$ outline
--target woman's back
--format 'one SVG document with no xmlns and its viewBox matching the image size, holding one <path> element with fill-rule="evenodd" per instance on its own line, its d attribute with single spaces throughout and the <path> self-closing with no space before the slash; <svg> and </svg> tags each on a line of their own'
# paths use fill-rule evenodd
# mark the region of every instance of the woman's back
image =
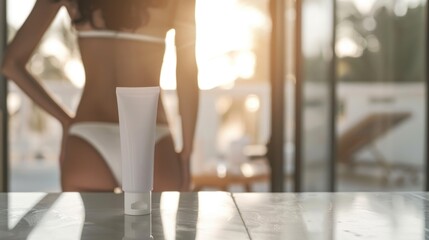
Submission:
<svg viewBox="0 0 429 240">
<path fill-rule="evenodd" d="M 172 18 L 174 11 L 173 1 L 171 1 L 164 6 L 157 8 L 150 8 L 148 11 L 150 17 L 148 22 L 143 27 L 129 31 L 118 31 L 105 29 L 104 21 L 96 11 L 94 18 L 95 27 L 90 23 L 77 24 L 75 27 L 77 31 L 79 45 L 83 64 L 85 69 L 86 77 L 86 83 L 83 91 L 81 100 L 76 115 L 75 121 L 100 121 L 117 122 L 118 120 L 115 90 L 117 86 L 137 87 L 154 86 L 159 85 L 159 80 L 164 54 L 166 33 L 172 26 Z M 160 107 L 158 117 L 158 122 L 166 122 L 164 110 Z M 72 19 L 76 17 L 77 11 L 73 5 L 67 6 Z"/>
</svg>

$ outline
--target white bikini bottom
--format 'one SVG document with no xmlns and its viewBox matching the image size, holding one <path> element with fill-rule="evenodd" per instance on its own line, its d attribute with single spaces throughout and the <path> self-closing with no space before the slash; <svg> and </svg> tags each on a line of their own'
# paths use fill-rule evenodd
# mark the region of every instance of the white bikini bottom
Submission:
<svg viewBox="0 0 429 240">
<path fill-rule="evenodd" d="M 94 147 L 104 159 L 109 167 L 120 186 L 122 181 L 121 162 L 121 153 L 119 129 L 118 123 L 98 122 L 79 122 L 72 125 L 69 130 L 69 134 L 75 136 L 79 137 L 86 141 Z M 170 134 L 170 132 L 167 124 L 157 124 L 156 129 L 156 142 Z"/>
</svg>

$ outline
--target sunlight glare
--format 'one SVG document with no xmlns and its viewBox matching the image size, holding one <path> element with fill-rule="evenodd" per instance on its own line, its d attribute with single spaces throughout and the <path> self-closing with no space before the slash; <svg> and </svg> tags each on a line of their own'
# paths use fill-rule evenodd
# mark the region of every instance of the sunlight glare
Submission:
<svg viewBox="0 0 429 240">
<path fill-rule="evenodd" d="M 369 14 L 373 8 L 373 7 L 377 1 L 378 0 L 353 0 L 353 2 L 357 9 L 363 14 Z"/>
<path fill-rule="evenodd" d="M 335 48 L 337 56 L 341 58 L 344 57 L 360 57 L 362 54 L 363 50 L 353 39 L 346 37 L 342 37 L 344 38 L 339 39 Z"/>
<path fill-rule="evenodd" d="M 7 22 L 14 28 L 18 28 L 22 25 L 26 18 L 29 14 L 34 6 L 35 0 L 18 0 L 20 1 L 12 0 L 8 0 L 6 5 L 7 7 L 7 12 L 10 13 L 14 13 L 12 14 L 7 14 Z"/>
<path fill-rule="evenodd" d="M 161 194 L 160 205 L 160 211 L 162 221 L 162 225 L 164 233 L 164 239 L 168 240 L 172 240 L 176 239 L 176 220 L 178 208 L 179 207 L 180 193 L 178 192 L 164 192 Z"/>
<path fill-rule="evenodd" d="M 7 96 L 7 109 L 10 116 L 12 116 L 16 113 L 17 113 L 20 108 L 22 104 L 22 100 L 21 95 L 15 92 L 9 92 Z"/>
<path fill-rule="evenodd" d="M 217 166 L 217 176 L 220 178 L 225 178 L 227 174 L 227 169 L 225 164 L 223 163 L 219 163 Z"/>
<path fill-rule="evenodd" d="M 69 49 L 65 46 L 63 41 L 55 37 L 51 37 L 45 40 L 41 45 L 40 48 L 41 53 L 45 56 L 54 56 L 62 62 L 66 61 L 70 58 L 70 54 Z"/>
<path fill-rule="evenodd" d="M 176 76 L 175 72 L 176 66 L 176 54 L 174 41 L 175 37 L 175 31 L 176 30 L 172 29 L 167 32 L 166 37 L 166 47 L 160 77 L 160 85 L 161 89 L 166 90 L 172 90 L 176 89 Z"/>
<path fill-rule="evenodd" d="M 34 193 L 30 195 L 26 195 L 23 197 L 25 193 L 13 193 L 7 195 L 8 199 L 8 207 L 9 211 L 7 211 L 7 219 L 3 219 L 7 221 L 7 229 L 14 229 L 19 221 L 23 220 L 28 222 L 29 221 L 22 218 L 30 211 L 42 199 L 48 194 L 46 193 Z"/>
<path fill-rule="evenodd" d="M 241 165 L 240 168 L 242 172 L 245 177 L 251 177 L 255 175 L 255 172 L 252 166 L 249 163 L 245 163 Z"/>
<path fill-rule="evenodd" d="M 30 69 L 33 74 L 38 75 L 42 74 L 45 70 L 45 67 L 43 59 L 39 58 L 35 58 L 34 60 L 30 62 Z"/>
<path fill-rule="evenodd" d="M 255 40 L 255 29 L 261 28 L 267 24 L 267 18 L 264 14 L 236 0 L 218 0 L 216 1 L 207 1 L 202 4 L 197 4 L 196 18 L 197 22 L 197 57 L 199 60 L 199 85 L 200 89 L 206 90 L 224 86 L 233 86 L 235 81 L 239 78 L 247 79 L 253 77 L 256 61 L 256 57 L 253 51 Z M 221 11 L 222 15 L 218 15 Z"/>
<path fill-rule="evenodd" d="M 368 31 L 374 31 L 376 29 L 377 25 L 377 23 L 375 19 L 373 18 L 375 17 L 366 17 L 363 21 L 362 23 L 364 28 Z"/>
<path fill-rule="evenodd" d="M 260 106 L 260 100 L 258 96 L 254 94 L 251 94 L 247 96 L 245 102 L 245 107 L 247 111 L 252 112 L 257 112 L 259 110 Z"/>
<path fill-rule="evenodd" d="M 225 114 L 231 107 L 233 102 L 232 98 L 227 96 L 222 96 L 218 98 L 215 104 L 216 110 L 216 111 L 220 116 Z"/>
<path fill-rule="evenodd" d="M 80 89 L 84 87 L 85 83 L 85 72 L 84 67 L 81 61 L 77 59 L 70 59 L 66 64 L 64 68 L 64 72 L 74 86 Z"/>
<path fill-rule="evenodd" d="M 235 61 L 235 65 L 236 71 L 237 69 L 236 76 L 237 76 L 244 79 L 248 79 L 252 77 L 253 77 L 255 71 L 256 59 L 254 52 L 250 51 L 242 51 L 236 56 Z"/>
<path fill-rule="evenodd" d="M 407 14 L 408 10 L 408 6 L 407 3 L 400 1 L 396 3 L 394 7 L 394 14 L 398 17 L 403 17 Z"/>
<path fill-rule="evenodd" d="M 267 17 L 262 13 L 253 8 L 244 6 L 238 0 L 219 0 L 215 1 L 208 1 L 203 4 L 197 4 L 196 8 L 197 34 L 196 54 L 199 70 L 198 83 L 200 90 L 207 90 L 219 87 L 229 87 L 234 86 L 235 81 L 239 78 L 246 79 L 253 77 L 256 63 L 256 57 L 253 50 L 254 46 L 254 29 L 263 27 L 267 24 Z M 171 30 L 167 33 L 166 40 L 166 48 L 164 58 L 164 63 L 161 72 L 160 85 L 163 90 L 172 90 L 176 89 L 176 56 L 174 43 L 175 31 Z M 222 11 L 222 17 L 218 14 Z"/>
</svg>

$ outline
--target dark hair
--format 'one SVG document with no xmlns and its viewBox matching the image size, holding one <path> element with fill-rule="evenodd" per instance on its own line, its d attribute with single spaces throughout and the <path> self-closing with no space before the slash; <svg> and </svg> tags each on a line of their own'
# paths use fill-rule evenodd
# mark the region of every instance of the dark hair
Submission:
<svg viewBox="0 0 429 240">
<path fill-rule="evenodd" d="M 77 18 L 73 19 L 73 24 L 90 23 L 95 28 L 99 27 L 94 24 L 93 11 L 100 10 L 107 29 L 116 30 L 120 30 L 129 29 L 134 30 L 141 26 L 145 25 L 149 20 L 149 14 L 147 10 L 148 7 L 161 5 L 164 0 L 67 0 L 69 1 L 76 2 L 79 14 Z M 53 0 L 57 2 L 62 0 Z"/>
</svg>

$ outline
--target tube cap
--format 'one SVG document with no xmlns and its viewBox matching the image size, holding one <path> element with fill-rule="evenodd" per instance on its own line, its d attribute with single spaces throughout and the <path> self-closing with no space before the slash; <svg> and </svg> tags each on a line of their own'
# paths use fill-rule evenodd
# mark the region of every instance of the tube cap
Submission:
<svg viewBox="0 0 429 240">
<path fill-rule="evenodd" d="M 124 195 L 124 213 L 127 215 L 144 215 L 151 214 L 151 192 L 141 193 L 137 193 L 125 192 Z"/>
</svg>

